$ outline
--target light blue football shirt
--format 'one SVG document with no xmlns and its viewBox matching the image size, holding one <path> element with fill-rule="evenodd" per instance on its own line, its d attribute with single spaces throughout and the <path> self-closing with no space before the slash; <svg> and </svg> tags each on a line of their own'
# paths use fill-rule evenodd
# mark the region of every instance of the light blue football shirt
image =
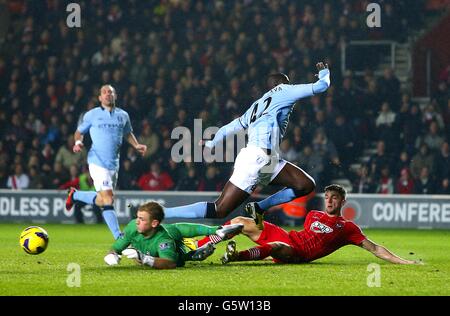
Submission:
<svg viewBox="0 0 450 316">
<path fill-rule="evenodd" d="M 127 112 L 119 108 L 115 108 L 110 112 L 101 106 L 89 110 L 83 116 L 81 122 L 78 126 L 77 130 L 82 134 L 90 133 L 92 145 L 88 153 L 88 163 L 97 165 L 110 170 L 119 170 L 120 148 L 122 144 L 123 137 L 132 132 L 131 122 Z"/>
<path fill-rule="evenodd" d="M 300 99 L 304 98 L 326 91 L 330 84 L 330 73 L 328 69 L 324 69 L 319 72 L 319 80 L 314 83 L 306 84 L 281 84 L 266 92 L 261 98 L 254 102 L 246 112 L 240 117 L 219 129 L 212 141 L 205 142 L 207 147 L 214 147 L 220 141 L 229 135 L 234 134 L 243 129 L 248 129 L 248 145 L 252 145 L 262 148 L 277 150 L 281 141 L 285 134 L 288 124 L 290 115 L 294 108 L 295 103 Z"/>
</svg>

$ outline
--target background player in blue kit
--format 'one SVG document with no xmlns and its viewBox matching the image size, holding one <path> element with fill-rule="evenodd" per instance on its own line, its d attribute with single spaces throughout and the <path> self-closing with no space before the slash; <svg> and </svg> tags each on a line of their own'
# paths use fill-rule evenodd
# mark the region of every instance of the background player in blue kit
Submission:
<svg viewBox="0 0 450 316">
<path fill-rule="evenodd" d="M 122 109 L 116 107 L 115 104 L 117 97 L 115 89 L 110 85 L 103 85 L 100 90 L 99 100 L 101 105 L 85 113 L 74 135 L 75 139 L 74 152 L 81 152 L 83 149 L 83 135 L 89 132 L 92 140 L 92 145 L 88 153 L 88 157 L 89 171 L 94 183 L 95 188 L 97 192 L 89 191 L 78 191 L 73 188 L 70 189 L 66 202 L 66 209 L 70 210 L 76 201 L 81 201 L 87 204 L 94 204 L 102 208 L 102 215 L 116 240 L 120 235 L 120 229 L 113 204 L 113 191 L 117 182 L 117 177 L 119 168 L 120 152 L 123 137 L 143 156 L 147 150 L 147 146 L 139 143 L 136 138 L 133 132 L 128 113 Z"/>
<path fill-rule="evenodd" d="M 228 136 L 248 129 L 248 145 L 240 151 L 235 161 L 233 174 L 225 186 L 219 198 L 214 202 L 201 202 L 185 206 L 165 208 L 165 217 L 203 218 L 221 218 L 227 215 L 247 199 L 258 184 L 282 185 L 286 187 L 258 203 L 250 203 L 245 206 L 245 210 L 254 218 L 258 225 L 262 220 L 262 213 L 269 208 L 308 194 L 315 189 L 315 182 L 313 178 L 300 168 L 280 158 L 278 151 L 279 145 L 286 131 L 290 115 L 294 108 L 296 101 L 326 91 L 330 85 L 330 73 L 327 64 L 320 62 L 316 64 L 318 71 L 318 82 L 307 84 L 289 84 L 290 80 L 285 74 L 279 73 L 270 75 L 268 79 L 269 91 L 251 105 L 249 109 L 240 117 L 219 129 L 213 140 L 204 142 L 206 147 L 213 148 Z"/>
</svg>

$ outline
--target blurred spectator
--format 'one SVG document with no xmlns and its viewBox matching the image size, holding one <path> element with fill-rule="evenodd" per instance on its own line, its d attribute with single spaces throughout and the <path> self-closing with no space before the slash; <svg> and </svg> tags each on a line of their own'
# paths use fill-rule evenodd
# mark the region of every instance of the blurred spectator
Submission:
<svg viewBox="0 0 450 316">
<path fill-rule="evenodd" d="M 428 171 L 433 170 L 435 170 L 435 162 L 434 155 L 430 152 L 428 146 L 425 144 L 421 144 L 420 148 L 418 153 L 412 157 L 410 168 L 412 175 L 415 179 L 419 178 L 422 169 L 426 167 L 428 168 Z"/>
<path fill-rule="evenodd" d="M 223 185 L 219 176 L 217 168 L 211 165 L 209 165 L 206 169 L 205 175 L 202 177 L 200 177 L 200 182 L 198 187 L 198 191 L 214 191 L 219 192 L 223 189 Z"/>
<path fill-rule="evenodd" d="M 71 165 L 68 170 L 69 170 L 69 180 L 59 185 L 58 189 L 68 189 L 72 187 L 78 188 L 79 186 L 79 171 L 77 165 Z"/>
<path fill-rule="evenodd" d="M 450 178 L 450 152 L 449 143 L 447 142 L 443 142 L 437 155 L 436 154 L 435 162 L 436 170 L 435 174 L 437 175 L 437 179 L 441 180 L 442 179 L 446 178 Z"/>
<path fill-rule="evenodd" d="M 442 116 L 438 109 L 438 107 L 435 101 L 433 100 L 434 101 L 427 105 L 423 111 L 422 116 L 423 123 L 424 123 L 427 128 L 433 121 L 437 123 L 439 129 L 442 130 L 445 128 L 444 121 Z"/>
<path fill-rule="evenodd" d="M 381 173 L 381 168 L 384 166 L 391 166 L 392 162 L 392 160 L 391 156 L 386 153 L 386 149 L 385 142 L 381 140 L 377 142 L 376 153 L 370 157 L 369 164 L 370 170 L 370 174 L 376 177 L 378 177 Z"/>
<path fill-rule="evenodd" d="M 420 169 L 420 174 L 418 178 L 415 183 L 415 193 L 418 194 L 435 194 L 436 192 L 436 185 L 434 181 L 434 180 L 430 174 L 428 167 L 425 166 Z"/>
<path fill-rule="evenodd" d="M 70 180 L 70 176 L 68 171 L 64 168 L 62 164 L 58 162 L 55 162 L 53 168 L 47 176 L 45 181 L 49 181 L 50 182 L 46 184 L 46 187 L 51 188 L 57 188 L 59 187 L 63 184 Z"/>
<path fill-rule="evenodd" d="M 137 178 L 136 174 L 133 173 L 131 160 L 125 159 L 124 159 L 119 170 L 117 186 L 119 191 L 120 190 L 134 190 L 138 189 L 137 182 Z"/>
<path fill-rule="evenodd" d="M 382 98 L 385 102 L 389 103 L 391 109 L 395 112 L 399 110 L 400 102 L 400 81 L 395 75 L 394 71 L 390 68 L 385 68 L 383 75 L 379 80 L 378 85 L 379 89 L 379 93 Z"/>
<path fill-rule="evenodd" d="M 400 152 L 398 159 L 396 159 L 395 164 L 395 176 L 398 177 L 402 174 L 401 173 L 405 168 L 408 169 L 409 174 L 410 172 L 409 173 L 410 162 L 410 158 L 408 152 L 405 150 L 404 150 Z"/>
<path fill-rule="evenodd" d="M 317 186 L 318 186 L 326 181 L 323 181 L 321 176 L 324 170 L 325 166 L 324 157 L 318 152 L 313 151 L 311 146 L 308 145 L 303 148 L 303 151 L 299 154 L 298 161 L 298 165 L 314 178 Z"/>
<path fill-rule="evenodd" d="M 425 135 L 421 136 L 419 136 L 416 140 L 416 145 L 417 149 L 419 147 L 421 143 L 425 143 L 432 152 L 436 152 L 437 153 L 440 149 L 441 146 L 445 139 L 439 133 L 439 129 L 438 125 L 436 121 L 432 121 L 429 125 L 428 131 Z"/>
<path fill-rule="evenodd" d="M 391 178 L 390 170 L 389 166 L 382 166 L 381 171 L 381 173 L 377 181 L 377 186 L 376 193 L 383 194 L 393 194 L 394 192 L 394 181 L 392 177 Z"/>
<path fill-rule="evenodd" d="M 144 120 L 143 125 L 142 132 L 139 138 L 140 139 L 140 143 L 145 145 L 147 146 L 147 150 L 144 156 L 145 159 L 147 159 L 154 155 L 158 151 L 159 147 L 159 139 L 158 135 L 154 132 L 153 133 L 152 127 L 148 120 Z"/>
<path fill-rule="evenodd" d="M 414 181 L 412 177 L 410 175 L 409 168 L 405 168 L 401 170 L 400 175 L 396 182 L 395 193 L 402 194 L 411 194 L 415 193 L 414 186 Z"/>
<path fill-rule="evenodd" d="M 23 167 L 21 164 L 17 163 L 18 164 L 15 164 L 13 173 L 8 177 L 7 182 L 7 188 L 14 190 L 28 189 L 30 181 L 29 177 L 25 172 Z"/>
<path fill-rule="evenodd" d="M 6 169 L 8 168 L 1 166 L 0 167 L 0 189 L 6 189 L 7 187 L 8 174 Z"/>
<path fill-rule="evenodd" d="M 377 129 L 378 139 L 383 140 L 387 146 L 387 149 L 390 150 L 396 143 L 395 139 L 396 137 L 394 126 L 396 115 L 390 108 L 389 104 L 387 102 L 383 102 L 382 107 L 381 105 L 381 110 L 375 122 L 376 127 Z"/>
<path fill-rule="evenodd" d="M 56 154 L 55 161 L 62 164 L 65 169 L 69 170 L 72 165 L 81 166 L 86 159 L 86 151 L 82 151 L 81 153 L 74 153 L 72 149 L 75 143 L 73 135 L 70 135 L 67 140 L 65 145 L 60 146 Z"/>
<path fill-rule="evenodd" d="M 281 142 L 280 147 L 280 156 L 281 158 L 294 163 L 298 160 L 298 152 L 292 147 L 289 139 L 285 139 Z"/>
<path fill-rule="evenodd" d="M 450 195 L 450 183 L 449 178 L 445 178 L 441 180 L 436 193 L 439 194 L 441 194 Z"/>
<path fill-rule="evenodd" d="M 150 166 L 150 171 L 144 174 L 140 177 L 138 181 L 138 185 L 142 190 L 153 191 L 162 191 L 170 189 L 174 186 L 173 180 L 168 173 L 161 170 L 159 163 L 153 162 Z"/>
<path fill-rule="evenodd" d="M 30 177 L 29 189 L 40 189 L 38 190 L 44 189 L 44 181 L 42 176 L 37 167 L 33 166 L 29 168 L 29 179 Z"/>
<path fill-rule="evenodd" d="M 324 170 L 326 167 L 327 171 L 321 174 L 322 178 L 321 183 L 325 183 L 336 177 L 340 177 L 339 173 L 340 161 L 335 146 L 328 138 L 325 134 L 323 130 L 319 129 L 316 132 L 314 136 L 312 146 L 312 150 L 319 155 L 323 157 L 324 161 Z M 310 172 L 307 169 L 306 172 Z"/>
<path fill-rule="evenodd" d="M 355 147 L 355 133 L 350 124 L 347 123 L 345 118 L 343 114 L 338 114 L 335 119 L 334 124 L 329 128 L 332 132 L 330 134 L 330 138 L 335 145 L 344 168 L 347 168 L 354 160 L 358 154 L 358 151 Z"/>
<path fill-rule="evenodd" d="M 358 170 L 358 174 L 353 184 L 355 193 L 374 193 L 376 189 L 376 185 L 373 178 L 370 175 L 369 171 L 369 167 L 366 165 L 362 165 Z"/>
<path fill-rule="evenodd" d="M 195 168 L 192 166 L 187 168 L 187 172 L 185 175 L 180 178 L 176 184 L 175 190 L 182 191 L 197 191 L 200 185 L 200 180 L 197 173 Z"/>
</svg>

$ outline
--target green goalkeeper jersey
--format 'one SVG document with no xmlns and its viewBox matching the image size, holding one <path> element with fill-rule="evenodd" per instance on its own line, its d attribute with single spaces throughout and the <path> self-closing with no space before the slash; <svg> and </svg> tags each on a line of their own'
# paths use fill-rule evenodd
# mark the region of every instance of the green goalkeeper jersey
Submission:
<svg viewBox="0 0 450 316">
<path fill-rule="evenodd" d="M 183 242 L 183 237 L 192 237 L 204 235 L 209 235 L 214 233 L 218 227 L 195 224 L 160 224 L 155 234 L 149 237 L 146 237 L 137 231 L 135 218 L 129 222 L 125 228 L 122 236 L 113 243 L 112 249 L 119 254 L 130 245 L 146 255 L 167 259 L 176 262 L 177 266 L 183 266 L 189 258 L 188 254 L 191 250 Z"/>
</svg>

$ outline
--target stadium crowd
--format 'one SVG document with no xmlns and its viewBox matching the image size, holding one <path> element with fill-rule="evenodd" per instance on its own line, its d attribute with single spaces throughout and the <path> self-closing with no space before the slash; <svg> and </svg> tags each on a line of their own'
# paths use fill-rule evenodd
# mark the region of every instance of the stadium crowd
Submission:
<svg viewBox="0 0 450 316">
<path fill-rule="evenodd" d="M 325 95 L 303 100 L 292 113 L 287 135 L 280 148 L 284 158 L 297 164 L 314 177 L 320 191 L 332 178 L 349 178 L 353 184 L 353 192 L 370 193 L 390 193 L 449 194 L 450 74 L 443 69 L 439 86 L 428 105 L 423 108 L 413 102 L 410 94 L 401 90 L 399 81 L 391 69 L 386 69 L 382 76 L 374 76 L 374 64 L 368 64 L 365 77 L 340 72 L 340 42 L 355 39 L 391 39 L 404 42 L 407 31 L 420 27 L 419 14 L 422 1 L 384 1 L 384 26 L 378 30 L 360 26 L 365 22 L 367 1 L 275 1 L 106 1 L 100 0 L 80 1 L 82 15 L 81 28 L 69 28 L 66 24 L 67 15 L 63 1 L 9 1 L 10 26 L 0 49 L 0 188 L 23 189 L 63 189 L 80 184 L 80 176 L 86 183 L 86 152 L 80 155 L 72 152 L 74 132 L 81 114 L 98 105 L 98 90 L 102 84 L 110 83 L 118 93 L 118 105 L 128 112 L 139 141 L 149 147 L 143 159 L 131 147 L 123 146 L 118 190 L 185 190 L 220 191 L 231 173 L 232 163 L 176 163 L 171 156 L 171 149 L 176 140 L 171 139 L 171 131 L 179 125 L 193 129 L 194 119 L 201 118 L 203 127 L 221 126 L 239 115 L 265 91 L 265 78 L 269 73 L 281 71 L 289 75 L 293 83 L 315 82 L 315 62 L 323 60 L 329 64 L 332 75 L 332 85 Z M 351 167 L 375 142 L 377 152 L 355 172 Z"/>
</svg>

